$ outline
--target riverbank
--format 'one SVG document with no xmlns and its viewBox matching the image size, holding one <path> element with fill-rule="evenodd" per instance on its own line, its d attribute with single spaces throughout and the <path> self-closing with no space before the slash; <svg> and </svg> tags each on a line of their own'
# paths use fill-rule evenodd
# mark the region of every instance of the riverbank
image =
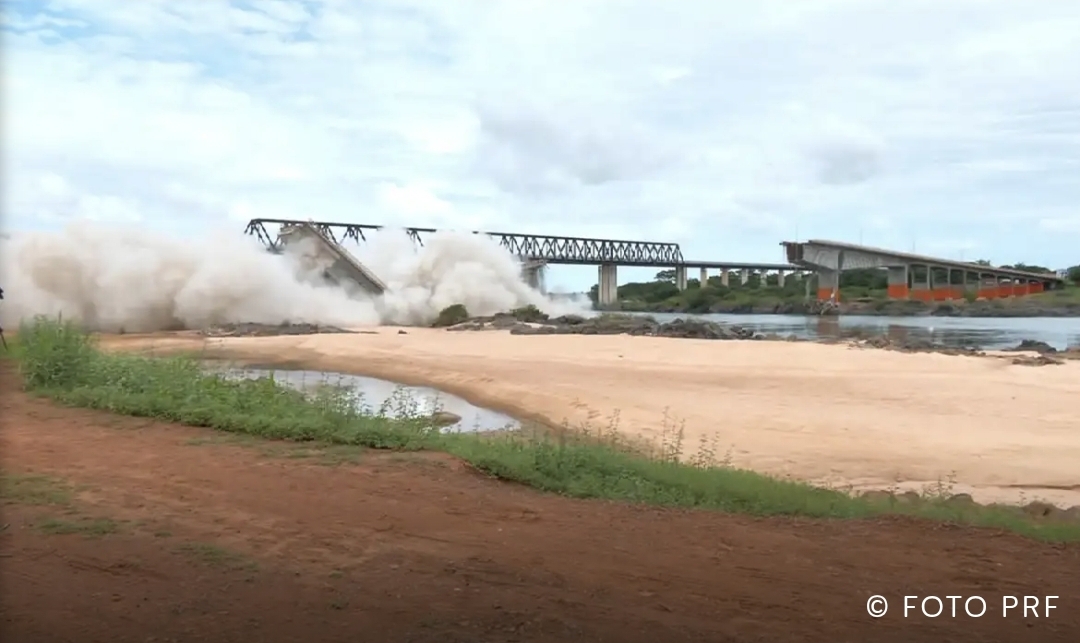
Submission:
<svg viewBox="0 0 1080 643">
<path fill-rule="evenodd" d="M 459 332 L 436 329 L 383 327 L 365 333 L 277 337 L 209 338 L 194 333 L 144 337 L 120 336 L 103 338 L 105 347 L 130 350 L 197 351 L 284 367 L 352 373 L 440 389 L 482 406 L 552 425 L 612 430 L 632 439 L 661 443 L 678 433 L 687 457 L 710 450 L 734 466 L 823 485 L 860 490 L 916 490 L 940 485 L 983 502 L 1023 502 L 1038 498 L 1061 506 L 1080 505 L 1080 481 L 1074 464 L 1080 460 L 1080 435 L 1076 431 L 1076 391 L 1080 389 L 1080 361 L 1072 360 L 1047 368 L 1030 368 L 1005 359 L 859 349 L 846 344 L 744 340 L 670 339 L 646 336 L 522 335 L 507 331 Z"/>
<path fill-rule="evenodd" d="M 990 318 L 1061 317 L 1080 317 L 1080 287 L 1072 286 L 1060 290 L 1021 297 L 989 300 L 957 300 L 934 302 L 889 299 L 885 292 L 856 288 L 842 291 L 839 305 L 828 310 L 828 314 L 874 316 L 922 316 Z M 774 287 L 757 288 L 705 289 L 693 288 L 660 301 L 651 302 L 638 299 L 625 299 L 609 309 L 614 311 L 651 313 L 816 315 L 823 311 L 822 304 L 814 299 L 807 300 L 804 294 Z"/>
</svg>

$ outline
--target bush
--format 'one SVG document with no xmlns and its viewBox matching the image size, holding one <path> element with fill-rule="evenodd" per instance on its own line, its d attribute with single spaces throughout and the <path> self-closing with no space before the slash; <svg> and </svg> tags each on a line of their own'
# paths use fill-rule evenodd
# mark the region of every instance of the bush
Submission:
<svg viewBox="0 0 1080 643">
<path fill-rule="evenodd" d="M 466 308 L 463 304 L 454 304 L 443 309 L 439 314 L 436 320 L 433 322 L 432 327 L 447 327 L 462 323 L 468 320 L 470 316 Z"/>
<path fill-rule="evenodd" d="M 20 325 L 17 346 L 20 373 L 28 387 L 45 389 L 78 386 L 93 371 L 98 353 L 95 349 L 92 338 L 73 322 L 59 320 L 53 321 L 43 317 L 38 317 L 32 321 Z"/>
<path fill-rule="evenodd" d="M 529 323 L 537 323 L 547 321 L 550 317 L 541 311 L 533 304 L 511 310 L 509 314 L 519 321 Z"/>
</svg>

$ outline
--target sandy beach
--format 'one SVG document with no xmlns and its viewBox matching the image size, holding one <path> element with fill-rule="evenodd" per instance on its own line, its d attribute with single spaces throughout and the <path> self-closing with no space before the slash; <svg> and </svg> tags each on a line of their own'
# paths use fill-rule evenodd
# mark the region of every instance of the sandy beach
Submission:
<svg viewBox="0 0 1080 643">
<path fill-rule="evenodd" d="M 112 337 L 104 343 L 129 348 L 148 344 L 162 350 L 206 345 L 240 358 L 300 368 L 344 372 L 439 388 L 481 405 L 550 424 L 599 429 L 614 423 L 624 435 L 654 440 L 681 426 L 686 457 L 707 442 L 736 466 L 822 484 L 859 489 L 922 489 L 944 483 L 952 493 L 970 493 L 980 502 L 1044 500 L 1062 506 L 1080 504 L 1080 362 L 1037 368 L 1015 365 L 1001 359 L 900 352 L 811 343 L 693 340 L 619 336 L 518 336 L 499 331 L 453 332 L 433 329 L 384 327 L 361 334 L 209 339 L 189 336 Z"/>
</svg>

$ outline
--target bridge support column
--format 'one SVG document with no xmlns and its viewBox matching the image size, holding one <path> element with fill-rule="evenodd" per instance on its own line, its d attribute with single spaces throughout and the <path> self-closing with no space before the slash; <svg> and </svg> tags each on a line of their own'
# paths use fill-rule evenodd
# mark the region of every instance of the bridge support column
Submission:
<svg viewBox="0 0 1080 643">
<path fill-rule="evenodd" d="M 782 270 L 777 270 L 777 283 L 778 287 L 783 288 L 785 284 L 785 272 Z"/>
<path fill-rule="evenodd" d="M 840 272 L 836 270 L 822 269 L 818 271 L 818 280 L 817 297 L 819 301 L 826 301 L 834 299 L 839 300 L 839 276 Z"/>
<path fill-rule="evenodd" d="M 965 297 L 970 297 L 976 299 L 982 296 L 982 279 L 980 274 L 976 272 L 966 272 Z"/>
<path fill-rule="evenodd" d="M 598 304 L 602 307 L 608 307 L 613 306 L 618 303 L 617 284 L 617 264 L 600 264 L 598 271 Z"/>
<path fill-rule="evenodd" d="M 683 291 L 687 289 L 687 268 L 684 266 L 678 266 L 675 268 L 676 278 L 676 285 L 679 291 Z"/>
<path fill-rule="evenodd" d="M 909 275 L 908 266 L 902 266 L 888 267 L 888 290 L 887 288 L 888 297 L 892 299 L 908 299 L 909 295 Z"/>
<path fill-rule="evenodd" d="M 749 269 L 742 269 L 740 272 L 740 284 L 744 286 L 748 285 L 749 281 Z"/>
<path fill-rule="evenodd" d="M 704 268 L 700 268 L 700 275 L 699 280 L 701 289 L 708 286 L 708 269 L 703 267 Z"/>
<path fill-rule="evenodd" d="M 729 269 L 721 269 L 721 284 L 726 287 L 730 286 Z"/>
<path fill-rule="evenodd" d="M 544 268 L 541 264 L 540 266 L 529 266 L 523 269 L 523 276 L 525 281 L 529 287 L 542 293 L 546 294 L 544 275 Z"/>
</svg>

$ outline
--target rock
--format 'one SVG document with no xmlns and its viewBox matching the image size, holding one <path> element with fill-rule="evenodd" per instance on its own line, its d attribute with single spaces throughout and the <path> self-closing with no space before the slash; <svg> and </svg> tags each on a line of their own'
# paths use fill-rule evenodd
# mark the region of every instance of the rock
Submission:
<svg viewBox="0 0 1080 643">
<path fill-rule="evenodd" d="M 1057 507 L 1048 503 L 1040 501 L 1033 501 L 1023 506 L 1024 513 L 1032 517 L 1042 519 L 1054 516 L 1057 512 Z"/>
<path fill-rule="evenodd" d="M 856 340 L 854 346 L 909 352 L 929 352 L 952 355 L 984 356 L 984 352 L 973 346 L 946 346 L 922 339 L 912 338 L 900 340 L 896 340 L 881 335 Z M 844 336 L 849 338 L 858 338 L 864 335 L 860 332 L 853 332 Z"/>
<path fill-rule="evenodd" d="M 558 325 L 579 325 L 586 322 L 586 318 L 578 315 L 563 315 L 550 320 L 550 323 Z"/>
<path fill-rule="evenodd" d="M 1080 505 L 1076 505 L 1059 512 L 1059 518 L 1064 521 L 1080 524 Z"/>
<path fill-rule="evenodd" d="M 446 411 L 439 410 L 433 413 L 430 419 L 435 426 L 443 427 L 458 424 L 462 419 L 462 417 L 456 414 Z"/>
<path fill-rule="evenodd" d="M 521 322 L 532 323 L 537 323 L 547 321 L 550 317 L 539 310 L 536 306 L 529 305 L 524 307 L 518 308 L 510 311 L 509 315 Z"/>
<path fill-rule="evenodd" d="M 399 329 L 397 334 L 402 335 L 404 335 L 408 334 L 405 330 Z"/>
<path fill-rule="evenodd" d="M 251 337 L 293 335 L 326 334 L 331 333 L 353 334 L 355 332 L 332 326 L 322 326 L 315 324 L 299 323 L 263 324 L 262 323 L 233 323 L 219 325 L 200 331 L 202 335 L 212 337 Z"/>
<path fill-rule="evenodd" d="M 1035 352 L 1041 354 L 1053 354 L 1058 352 L 1058 350 L 1045 342 L 1037 340 L 1024 339 L 1015 347 L 1005 350 L 1020 352 Z"/>
<path fill-rule="evenodd" d="M 1034 356 L 1019 356 L 1012 359 L 1011 363 L 1015 365 L 1030 366 L 1062 365 L 1065 361 L 1043 354 L 1039 354 Z"/>
<path fill-rule="evenodd" d="M 960 494 L 955 494 L 949 497 L 945 500 L 945 504 L 957 507 L 967 507 L 977 505 L 971 495 L 966 493 L 958 493 Z"/>
<path fill-rule="evenodd" d="M 500 329 L 509 329 L 521 325 L 520 321 L 512 315 L 504 313 L 501 313 L 494 316 L 489 323 L 493 328 Z"/>
<path fill-rule="evenodd" d="M 639 336 L 710 339 L 762 339 L 762 336 L 746 329 L 697 319 L 680 319 L 664 323 L 658 322 L 654 317 L 619 314 L 605 314 L 590 318 L 570 315 L 526 323 L 521 322 L 514 315 L 503 313 L 491 317 L 470 319 L 465 323 L 455 325 L 448 330 L 461 330 L 508 329 L 511 334 L 524 335 L 574 334 L 591 335 L 623 334 Z"/>
</svg>

